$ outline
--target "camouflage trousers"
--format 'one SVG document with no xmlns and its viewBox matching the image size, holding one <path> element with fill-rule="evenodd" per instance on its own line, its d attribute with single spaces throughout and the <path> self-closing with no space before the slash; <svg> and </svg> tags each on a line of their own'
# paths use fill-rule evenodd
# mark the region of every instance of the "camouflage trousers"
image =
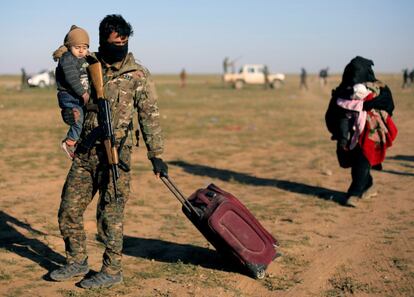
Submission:
<svg viewBox="0 0 414 297">
<path fill-rule="evenodd" d="M 120 176 L 117 182 L 117 194 L 119 198 L 119 203 L 115 199 L 110 167 L 107 165 L 105 152 L 99 148 L 94 148 L 86 153 L 80 153 L 75 157 L 66 179 L 62 192 L 58 217 L 60 230 L 64 240 L 67 260 L 68 263 L 81 262 L 87 258 L 86 237 L 83 221 L 83 214 L 97 192 L 99 193 L 98 209 L 99 209 L 99 231 L 104 238 L 105 250 L 103 256 L 103 261 L 102 270 L 111 274 L 119 273 L 122 269 L 121 263 L 123 242 L 123 227 L 124 207 L 129 197 L 130 189 L 130 173 L 120 170 Z M 126 164 L 130 165 L 131 148 L 125 146 L 120 157 Z"/>
</svg>

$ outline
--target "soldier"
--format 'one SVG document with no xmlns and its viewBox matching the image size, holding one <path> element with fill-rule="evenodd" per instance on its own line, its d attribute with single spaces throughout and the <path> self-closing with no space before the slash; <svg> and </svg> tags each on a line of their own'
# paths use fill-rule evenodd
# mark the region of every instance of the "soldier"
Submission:
<svg viewBox="0 0 414 297">
<path fill-rule="evenodd" d="M 327 81 L 328 75 L 329 67 L 327 67 L 321 70 L 320 71 L 319 76 L 320 80 L 320 84 L 322 87 L 327 85 Z"/>
<path fill-rule="evenodd" d="M 414 82 L 414 69 L 407 75 L 409 76 L 409 80 L 410 80 L 409 84 L 413 84 Z"/>
<path fill-rule="evenodd" d="M 21 90 L 26 89 L 28 85 L 28 81 L 27 83 L 28 78 L 27 74 L 24 68 L 21 68 Z"/>
<path fill-rule="evenodd" d="M 181 70 L 179 77 L 180 75 L 180 87 L 183 88 L 187 85 L 186 84 L 187 75 L 186 71 L 183 67 L 182 72 Z"/>
<path fill-rule="evenodd" d="M 305 68 L 302 67 L 301 69 L 300 80 L 300 89 L 305 88 L 307 90 L 308 90 L 307 81 L 307 73 L 305 69 Z"/>
<path fill-rule="evenodd" d="M 103 241 L 105 246 L 102 267 L 99 272 L 82 280 L 79 285 L 84 288 L 93 288 L 108 287 L 123 282 L 121 261 L 123 240 L 123 220 L 124 208 L 130 194 L 130 172 L 120 170 L 120 176 L 117 182 L 117 198 L 114 194 L 114 189 L 104 148 L 100 139 L 95 137 L 93 132 L 98 128 L 98 116 L 96 112 L 96 97 L 92 91 L 90 102 L 86 106 L 87 110 L 80 141 L 62 191 L 61 202 L 58 216 L 60 230 L 64 240 L 67 262 L 65 266 L 51 272 L 50 276 L 53 280 L 60 281 L 68 280 L 76 276 L 85 276 L 89 271 L 86 247 L 86 236 L 83 225 L 83 214 L 87 206 L 92 200 L 95 194 L 99 192 L 98 206 L 100 215 L 100 223 L 105 237 Z M 152 163 L 154 172 L 157 177 L 168 174 L 168 167 L 160 157 L 163 151 L 163 139 L 161 133 L 160 118 L 154 85 L 148 70 L 136 62 L 132 53 L 128 53 L 128 41 L 133 32 L 131 25 L 120 15 L 107 15 L 101 22 L 99 28 L 99 51 L 91 54 L 101 62 L 103 68 L 104 92 L 110 104 L 114 131 L 117 145 L 124 144 L 119 155 L 120 160 L 128 166 L 130 165 L 132 142 L 128 135 L 135 110 L 138 115 L 138 119 L 148 152 L 148 157 Z M 69 111 L 65 114 L 69 121 L 74 121 L 74 114 Z"/>
<path fill-rule="evenodd" d="M 406 67 L 406 69 L 403 69 L 403 82 L 402 87 L 403 89 L 409 85 L 409 81 L 408 83 L 409 77 L 409 71 Z"/>
<path fill-rule="evenodd" d="M 269 72 L 267 64 L 266 66 L 265 64 L 263 69 L 264 81 L 264 89 L 267 89 L 269 86 Z"/>
<path fill-rule="evenodd" d="M 227 57 L 225 57 L 223 61 L 223 74 L 225 74 L 228 72 L 228 68 L 230 61 L 229 63 L 229 58 Z"/>
</svg>

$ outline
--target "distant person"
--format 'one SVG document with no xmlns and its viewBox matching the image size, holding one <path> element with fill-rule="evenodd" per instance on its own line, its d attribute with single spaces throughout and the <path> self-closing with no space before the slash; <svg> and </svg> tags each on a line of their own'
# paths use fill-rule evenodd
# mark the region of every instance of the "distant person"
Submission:
<svg viewBox="0 0 414 297">
<path fill-rule="evenodd" d="M 351 168 L 352 181 L 342 202 L 347 205 L 351 205 L 363 198 L 374 197 L 377 193 L 373 187 L 373 179 L 370 172 L 371 168 L 381 170 L 386 148 L 390 146 L 395 138 L 397 131 L 391 118 L 394 108 L 393 98 L 390 89 L 383 83 L 377 80 L 372 68 L 373 62 L 358 55 L 345 67 L 340 85 L 332 91 L 332 96 L 325 117 L 327 128 L 332 135 L 331 139 L 337 141 L 337 155 L 340 167 Z"/>
<path fill-rule="evenodd" d="M 269 86 L 269 72 L 267 64 L 266 66 L 265 64 L 263 69 L 264 81 L 264 89 L 267 89 Z"/>
<path fill-rule="evenodd" d="M 86 56 L 89 52 L 89 37 L 87 32 L 83 29 L 73 25 L 67 34 L 64 41 L 64 46 L 59 47 L 53 54 L 54 59 L 59 61 L 56 70 L 56 80 L 58 92 L 57 96 L 58 98 L 59 106 L 62 110 L 62 115 L 63 119 L 70 127 L 65 138 L 60 145 L 70 159 L 73 159 L 77 141 L 79 140 L 84 120 L 84 107 L 89 99 L 89 86 Z M 69 123 L 64 116 L 67 109 L 72 110 L 76 113 L 76 120 L 74 124 Z"/>
<path fill-rule="evenodd" d="M 302 67 L 301 69 L 300 78 L 300 89 L 305 88 L 307 90 L 308 90 L 307 81 L 307 73 L 305 69 L 305 68 Z"/>
<path fill-rule="evenodd" d="M 28 77 L 26 72 L 24 68 L 21 68 L 21 89 L 24 89 L 28 87 Z"/>
<path fill-rule="evenodd" d="M 228 63 L 228 67 L 232 68 L 231 69 L 231 73 L 235 73 L 235 66 L 236 60 L 236 59 L 229 62 Z"/>
<path fill-rule="evenodd" d="M 410 84 L 413 84 L 414 82 L 414 68 L 409 74 L 409 78 Z"/>
<path fill-rule="evenodd" d="M 229 59 L 228 57 L 225 57 L 223 61 L 223 74 L 224 74 L 228 73 Z"/>
<path fill-rule="evenodd" d="M 327 85 L 327 81 L 328 75 L 329 67 L 323 69 L 319 71 L 320 84 L 321 86 L 325 86 Z"/>
<path fill-rule="evenodd" d="M 181 70 L 179 77 L 180 75 L 180 84 L 181 88 L 184 88 L 186 85 L 187 74 L 184 68 L 183 67 L 182 72 Z"/>
<path fill-rule="evenodd" d="M 49 75 L 51 82 L 50 86 L 56 86 L 56 79 L 55 72 L 54 70 L 50 70 L 49 73 Z"/>
<path fill-rule="evenodd" d="M 407 68 L 403 70 L 403 82 L 402 87 L 403 89 L 409 86 L 410 82 L 409 84 L 409 71 Z"/>
</svg>

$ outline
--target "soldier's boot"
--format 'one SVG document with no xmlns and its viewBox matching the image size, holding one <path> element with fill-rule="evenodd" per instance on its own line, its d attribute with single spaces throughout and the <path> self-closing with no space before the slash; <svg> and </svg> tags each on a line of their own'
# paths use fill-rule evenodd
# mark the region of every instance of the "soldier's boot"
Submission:
<svg viewBox="0 0 414 297">
<path fill-rule="evenodd" d="M 76 263 L 76 262 L 68 264 L 62 267 L 51 272 L 50 277 L 52 279 L 56 281 L 65 281 L 77 276 L 82 276 L 86 275 L 89 271 L 88 263 L 86 258 L 83 263 Z"/>
<path fill-rule="evenodd" d="M 90 277 L 91 278 L 84 279 L 80 282 L 80 286 L 83 288 L 87 289 L 100 288 L 107 288 L 112 286 L 118 284 L 122 283 L 123 279 L 122 274 L 121 272 L 113 275 L 102 271 L 98 273 Z"/>
</svg>

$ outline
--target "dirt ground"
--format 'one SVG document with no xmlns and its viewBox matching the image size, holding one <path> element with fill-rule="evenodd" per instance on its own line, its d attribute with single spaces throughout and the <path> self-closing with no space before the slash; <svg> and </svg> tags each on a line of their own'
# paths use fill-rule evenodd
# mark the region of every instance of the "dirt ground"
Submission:
<svg viewBox="0 0 414 297">
<path fill-rule="evenodd" d="M 151 171 L 144 144 L 134 149 L 132 193 L 125 212 L 123 269 L 125 284 L 105 290 L 83 290 L 77 284 L 81 278 L 65 282 L 52 282 L 48 276 L 50 271 L 65 262 L 64 246 L 58 228 L 57 217 L 61 191 L 70 163 L 58 146 L 67 128 L 61 121 L 54 90 L 19 90 L 19 77 L 0 76 L 0 296 L 206 296 L 295 296 L 414 296 L 414 157 L 414 88 L 401 90 L 400 75 L 377 75 L 392 88 L 396 108 L 393 118 L 400 132 L 395 142 L 388 152 L 383 171 L 373 171 L 374 182 L 379 195 L 354 207 L 343 207 L 337 201 L 345 192 L 350 182 L 350 171 L 338 167 L 335 154 L 335 143 L 330 140 L 323 119 L 332 88 L 339 83 L 339 76 L 330 77 L 328 86 L 321 87 L 315 77 L 310 77 L 308 91 L 300 90 L 298 76 L 288 76 L 285 85 L 280 90 L 264 90 L 260 86 L 236 90 L 223 86 L 218 76 L 188 76 L 188 86 L 180 89 L 178 76 L 155 76 L 166 143 L 166 150 L 163 159 L 169 162 L 170 175 L 187 195 L 199 188 L 214 183 L 237 196 L 279 241 L 281 256 L 270 265 L 264 280 L 255 280 L 221 258 L 183 215 L 178 202 Z M 94 271 L 100 270 L 103 247 L 96 239 L 96 198 L 83 216 L 88 238 L 89 264 Z"/>
</svg>

